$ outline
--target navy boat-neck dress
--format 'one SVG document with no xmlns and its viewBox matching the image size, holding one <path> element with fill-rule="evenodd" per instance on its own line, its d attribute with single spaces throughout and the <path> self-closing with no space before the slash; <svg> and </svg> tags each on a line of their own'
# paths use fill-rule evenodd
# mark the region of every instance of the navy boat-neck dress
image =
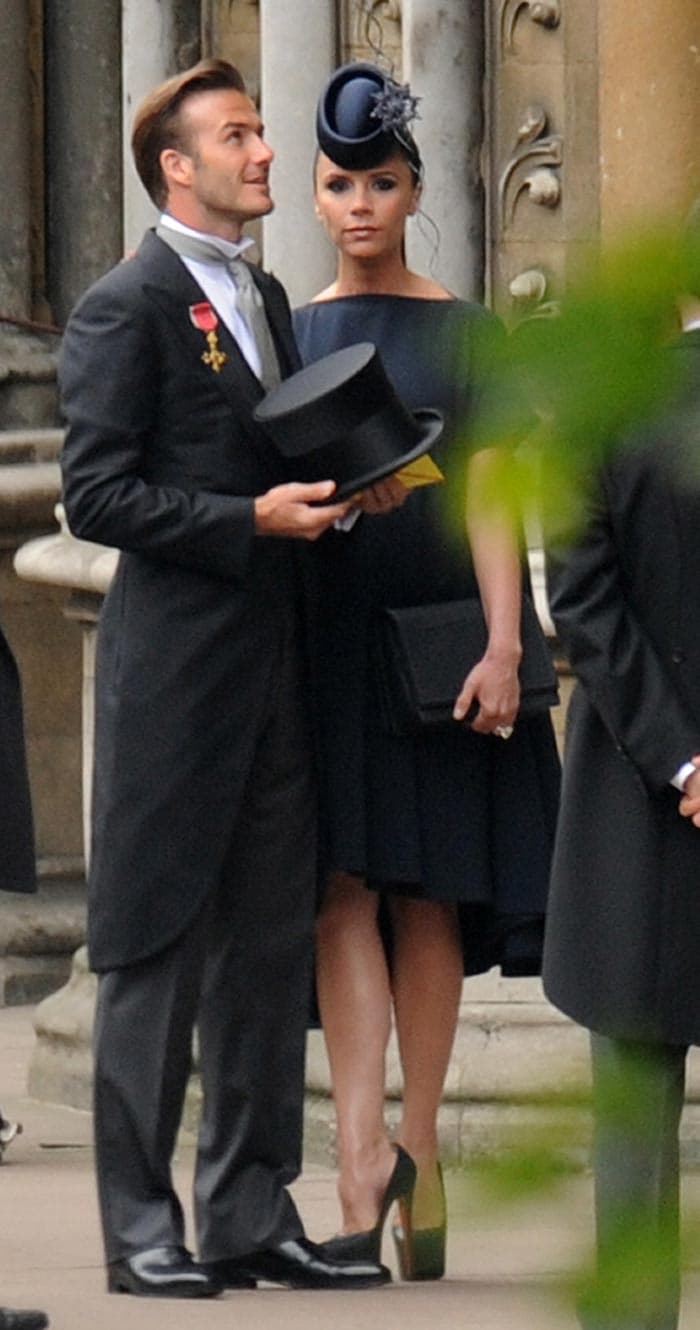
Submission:
<svg viewBox="0 0 700 1330">
<path fill-rule="evenodd" d="M 505 975 L 533 974 L 539 971 L 548 876 L 559 790 L 559 764 L 549 715 L 518 721 L 510 741 L 478 735 L 467 726 L 398 739 L 382 729 L 371 664 L 371 637 L 376 614 L 382 606 L 410 606 L 479 595 L 466 537 L 450 533 L 445 518 L 445 485 L 416 489 L 401 509 L 385 516 L 361 516 L 350 532 L 329 531 L 313 546 L 313 626 L 323 859 L 326 871 L 342 870 L 365 877 L 368 887 L 456 903 L 462 928 L 465 974 L 477 973 L 498 964 Z M 479 348 L 496 321 L 480 306 L 460 302 L 366 295 L 309 304 L 294 313 L 295 331 L 305 365 L 352 342 L 373 341 L 399 394 L 410 408 L 437 407 L 443 412 L 447 427 L 431 454 L 447 475 L 447 486 L 463 485 L 470 416 L 485 394 L 496 394 Z"/>
</svg>

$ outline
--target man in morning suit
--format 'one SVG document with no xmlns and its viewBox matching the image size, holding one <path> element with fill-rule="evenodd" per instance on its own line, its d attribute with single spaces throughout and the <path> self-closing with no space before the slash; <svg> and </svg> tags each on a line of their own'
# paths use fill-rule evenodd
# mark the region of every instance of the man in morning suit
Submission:
<svg viewBox="0 0 700 1330">
<path fill-rule="evenodd" d="M 270 211 L 269 168 L 273 155 L 239 73 L 225 61 L 207 60 L 153 90 L 136 114 L 132 144 L 139 176 L 163 215 L 135 254 L 96 283 L 79 302 L 66 331 L 60 372 L 67 433 L 62 464 L 66 510 L 75 535 L 120 548 L 119 567 L 102 611 L 98 646 L 92 855 L 89 879 L 89 952 L 99 983 L 95 1041 L 95 1125 L 98 1184 L 110 1291 L 197 1298 L 266 1278 L 295 1287 L 360 1287 L 389 1278 L 382 1266 L 332 1263 L 307 1238 L 286 1186 L 300 1172 L 303 1070 L 314 903 L 314 805 L 302 700 L 294 539 L 314 539 L 348 509 L 331 501 L 333 483 L 294 484 L 252 415 L 265 390 L 298 367 L 284 291 L 275 280 L 241 260 L 243 223 Z M 194 1183 L 198 1264 L 185 1248 L 181 1205 L 173 1189 L 170 1166 L 188 1075 L 195 1021 L 204 1098 Z"/>
<path fill-rule="evenodd" d="M 679 385 L 672 404 L 601 466 L 589 491 L 586 529 L 569 550 L 550 552 L 549 587 L 552 616 L 578 681 L 569 712 L 561 811 L 553 864 L 543 970 L 545 990 L 555 1004 L 591 1031 L 594 1092 L 594 1164 L 601 1303 L 579 1309 L 586 1330 L 677 1330 L 679 1300 L 679 1131 L 688 1045 L 700 1043 L 700 598 L 700 301 L 685 304 L 684 336 L 667 352 L 678 370 Z M 631 1286 L 621 1275 L 636 1260 Z"/>
</svg>

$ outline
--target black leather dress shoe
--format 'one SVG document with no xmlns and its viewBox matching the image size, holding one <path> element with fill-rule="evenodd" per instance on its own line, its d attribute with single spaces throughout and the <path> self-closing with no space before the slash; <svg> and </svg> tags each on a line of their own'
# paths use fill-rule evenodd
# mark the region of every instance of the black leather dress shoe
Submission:
<svg viewBox="0 0 700 1330">
<path fill-rule="evenodd" d="M 391 1276 L 387 1268 L 374 1261 L 350 1262 L 335 1261 L 326 1257 L 321 1247 L 302 1237 L 285 1241 L 264 1250 L 252 1253 L 243 1257 L 209 1263 L 206 1268 L 214 1279 L 228 1287 L 235 1287 L 242 1276 L 302 1289 L 358 1289 L 378 1286 L 390 1282 Z"/>
<path fill-rule="evenodd" d="M 206 1269 L 196 1263 L 186 1249 L 178 1246 L 162 1246 L 138 1252 L 109 1264 L 107 1272 L 107 1286 L 109 1292 L 162 1297 L 193 1298 L 212 1297 L 222 1293 L 224 1285 Z"/>
<path fill-rule="evenodd" d="M 45 1330 L 49 1323 L 49 1319 L 45 1311 L 35 1310 L 19 1310 L 0 1306 L 0 1330 Z"/>
</svg>

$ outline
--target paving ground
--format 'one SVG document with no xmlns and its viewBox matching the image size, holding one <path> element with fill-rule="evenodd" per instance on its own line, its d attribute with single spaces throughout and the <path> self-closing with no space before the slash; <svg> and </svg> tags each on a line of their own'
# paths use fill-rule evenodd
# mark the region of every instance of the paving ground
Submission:
<svg viewBox="0 0 700 1330">
<path fill-rule="evenodd" d="M 573 1330 L 577 1324 L 570 1305 L 556 1293 L 556 1280 L 584 1256 L 589 1239 L 590 1178 L 582 1176 L 566 1179 L 559 1194 L 536 1203 L 489 1210 L 474 1179 L 452 1174 L 447 1178 L 450 1221 L 447 1279 L 426 1285 L 395 1284 L 382 1290 L 351 1293 L 311 1293 L 273 1289 L 230 1293 L 212 1302 L 194 1303 L 106 1295 L 94 1190 L 90 1114 L 36 1103 L 25 1096 L 26 1072 L 33 1041 L 31 1007 L 0 1008 L 1 1104 L 6 1114 L 23 1122 L 24 1132 L 7 1151 L 0 1173 L 0 1305 L 37 1306 L 48 1310 L 54 1330 L 219 1330 L 233 1326 L 235 1330 L 375 1330 Z M 310 1237 L 321 1238 L 334 1231 L 337 1219 L 332 1172 L 312 1166 L 294 1188 Z M 696 1330 L 700 1322 L 700 1275 L 692 1272 L 687 1279 L 681 1330 Z M 187 1194 L 192 1163 L 192 1149 L 184 1144 L 175 1168 L 183 1197 Z M 700 1213 L 700 1177 L 694 1173 L 685 1182 L 686 1204 Z M 383 1257 L 392 1265 L 393 1256 L 387 1240 Z"/>
</svg>

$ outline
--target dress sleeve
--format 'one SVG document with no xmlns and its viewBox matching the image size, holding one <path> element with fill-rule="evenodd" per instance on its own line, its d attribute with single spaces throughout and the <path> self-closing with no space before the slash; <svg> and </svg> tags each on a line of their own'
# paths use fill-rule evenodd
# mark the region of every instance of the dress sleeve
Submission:
<svg viewBox="0 0 700 1330">
<path fill-rule="evenodd" d="M 514 369 L 507 333 L 500 319 L 487 310 L 477 307 L 478 313 L 466 320 L 460 343 L 461 376 L 458 384 L 460 413 L 468 450 L 473 453 L 487 447 L 515 447 L 532 431 L 537 422 L 537 416 Z"/>
</svg>

